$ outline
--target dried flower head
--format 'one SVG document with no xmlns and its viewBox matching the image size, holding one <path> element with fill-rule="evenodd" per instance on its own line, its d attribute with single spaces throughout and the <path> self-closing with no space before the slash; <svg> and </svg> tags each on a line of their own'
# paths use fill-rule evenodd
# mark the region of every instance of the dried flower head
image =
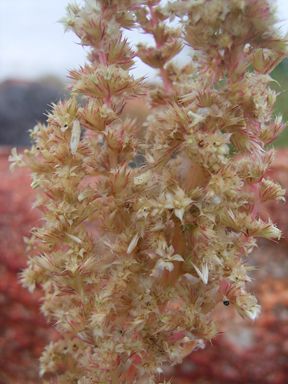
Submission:
<svg viewBox="0 0 288 384">
<path fill-rule="evenodd" d="M 254 320 L 261 310 L 254 296 L 246 290 L 249 268 L 244 260 L 255 246 L 257 237 L 279 240 L 281 233 L 269 219 L 265 222 L 258 215 L 259 204 L 270 199 L 281 200 L 285 191 L 277 184 L 262 177 L 273 160 L 273 152 L 265 148 L 284 128 L 281 117 L 271 118 L 276 95 L 269 87 L 270 72 L 286 54 L 286 41 L 276 29 L 275 11 L 268 0 L 228 0 L 170 1 L 164 4 L 158 0 L 85 0 L 83 6 L 70 4 L 62 21 L 66 30 L 72 29 L 80 39 L 82 45 L 90 47 L 89 64 L 70 72 L 73 90 L 83 95 L 83 104 L 78 104 L 76 94 L 52 107 L 46 125 L 39 124 L 30 134 L 35 146 L 22 157 L 13 148 L 10 167 L 27 165 L 33 172 L 32 187 L 39 189 L 39 197 L 35 204 L 43 213 L 44 225 L 32 230 L 32 240 L 26 239 L 28 246 L 39 251 L 22 274 L 23 285 L 32 291 L 37 284 L 43 288 L 44 298 L 41 310 L 60 332 L 63 338 L 45 348 L 41 361 L 41 376 L 49 372 L 50 383 L 68 383 L 153 384 L 164 363 L 176 364 L 182 361 L 183 357 L 217 335 L 219 325 L 211 320 L 210 312 L 219 303 L 234 305 L 241 316 Z M 152 110 L 144 126 L 146 140 L 141 142 L 136 120 L 121 116 L 127 99 L 145 95 Z M 136 56 L 157 70 L 162 80 L 151 89 L 141 79 L 135 79 L 129 71 Z M 138 44 L 134 52 L 122 30 L 135 28 L 154 37 L 155 47 Z M 190 63 L 182 66 L 170 61 L 181 50 L 184 42 L 195 50 Z M 140 155 L 146 160 L 141 168 L 133 167 L 133 159 Z M 168 23 L 178 19 L 178 24 Z"/>
</svg>

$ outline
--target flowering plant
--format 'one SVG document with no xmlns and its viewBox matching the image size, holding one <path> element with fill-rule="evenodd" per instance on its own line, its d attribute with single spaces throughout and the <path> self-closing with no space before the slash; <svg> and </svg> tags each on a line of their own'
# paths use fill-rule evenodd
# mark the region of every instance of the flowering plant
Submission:
<svg viewBox="0 0 288 384">
<path fill-rule="evenodd" d="M 70 72 L 72 92 L 69 99 L 54 105 L 48 116 L 47 125 L 38 124 L 30 133 L 35 145 L 21 157 L 13 148 L 10 165 L 28 166 L 33 172 L 32 188 L 39 188 L 39 196 L 35 204 L 43 213 L 44 225 L 33 229 L 29 245 L 40 253 L 28 261 L 28 267 L 22 274 L 23 285 L 33 291 L 37 283 L 43 288 L 44 298 L 41 310 L 62 335 L 61 339 L 48 345 L 41 358 L 41 375 L 50 373 L 51 383 L 153 383 L 164 363 L 177 364 L 185 356 L 218 334 L 218 326 L 208 315 L 218 303 L 233 304 L 241 316 L 255 319 L 261 309 L 254 296 L 246 291 L 250 267 L 242 261 L 255 246 L 257 237 L 280 239 L 281 233 L 270 220 L 262 221 L 258 214 L 259 203 L 271 199 L 282 200 L 284 192 L 280 185 L 262 177 L 273 160 L 273 150 L 266 147 L 285 127 L 280 117 L 271 118 L 276 93 L 269 88 L 270 72 L 286 56 L 286 42 L 276 29 L 275 11 L 268 0 L 206 0 L 174 1 L 163 4 L 158 0 L 86 0 L 82 8 L 73 3 L 67 6 L 67 15 L 62 21 L 66 30 L 72 29 L 80 39 L 83 46 L 90 47 L 89 64 Z M 145 124 L 145 141 L 140 140 L 135 120 L 121 117 L 127 99 L 144 96 L 152 109 Z M 135 79 L 129 71 L 137 56 L 146 64 L 157 69 L 162 81 L 150 90 L 143 78 Z M 123 29 L 137 28 L 155 38 L 154 48 L 139 43 L 135 52 L 123 36 Z M 184 42 L 195 50 L 190 61 L 182 67 L 170 60 L 182 50 Z M 133 168 L 133 159 L 140 154 L 145 157 L 144 166 Z M 77 94 L 83 94 L 84 106 L 77 103 Z"/>
</svg>

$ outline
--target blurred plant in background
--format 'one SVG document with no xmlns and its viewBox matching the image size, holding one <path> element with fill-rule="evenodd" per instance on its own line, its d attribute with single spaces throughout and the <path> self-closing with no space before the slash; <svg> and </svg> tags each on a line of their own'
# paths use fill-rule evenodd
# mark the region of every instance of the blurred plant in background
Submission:
<svg viewBox="0 0 288 384">
<path fill-rule="evenodd" d="M 271 88 L 275 90 L 278 94 L 277 100 L 275 104 L 274 110 L 275 115 L 280 114 L 283 116 L 283 121 L 286 122 L 288 121 L 288 88 L 288 59 L 286 58 L 272 71 L 271 76 L 278 83 L 271 83 Z M 274 147 L 283 147 L 288 146 L 288 131 L 285 129 L 273 143 Z"/>
</svg>

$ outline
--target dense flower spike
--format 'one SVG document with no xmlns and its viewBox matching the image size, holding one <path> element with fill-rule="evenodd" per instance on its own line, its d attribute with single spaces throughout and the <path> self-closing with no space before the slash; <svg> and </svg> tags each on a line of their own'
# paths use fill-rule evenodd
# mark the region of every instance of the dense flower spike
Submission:
<svg viewBox="0 0 288 384">
<path fill-rule="evenodd" d="M 23 285 L 33 291 L 36 284 L 42 286 L 45 295 L 41 310 L 62 334 L 62 339 L 47 346 L 41 358 L 41 373 L 50 383 L 153 384 L 164 363 L 177 364 L 192 351 L 217 335 L 218 327 L 209 314 L 218 303 L 235 305 L 240 315 L 255 320 L 260 309 L 254 296 L 246 291 L 249 268 L 244 260 L 256 244 L 256 238 L 280 239 L 281 233 L 269 219 L 265 222 L 257 215 L 260 203 L 271 199 L 281 200 L 285 191 L 277 184 L 262 177 L 273 160 L 273 151 L 265 148 L 285 127 L 280 117 L 271 118 L 276 95 L 269 87 L 270 72 L 286 54 L 286 43 L 275 27 L 275 11 L 268 0 L 231 0 L 169 1 L 164 4 L 159 0 L 85 0 L 83 7 L 73 4 L 67 6 L 67 17 L 61 19 L 66 30 L 72 29 L 80 39 L 82 45 L 90 47 L 89 64 L 70 72 L 73 92 L 69 99 L 52 106 L 46 126 L 38 124 L 31 133 L 34 144 L 22 159 L 14 148 L 10 158 L 12 171 L 15 165 L 30 167 L 33 173 L 32 188 L 39 188 L 39 196 L 35 204 L 43 213 L 44 225 L 34 229 L 30 247 L 38 249 L 38 255 L 29 260 L 28 267 L 22 274 Z M 143 129 L 146 133 L 145 142 L 141 142 L 136 120 L 121 117 L 127 99 L 147 95 L 151 110 Z M 129 72 L 136 56 L 157 70 L 162 80 L 150 90 L 142 78 L 136 80 Z M 124 36 L 124 30 L 134 28 L 151 35 L 155 38 L 155 47 L 138 44 L 135 53 Z M 184 42 L 195 49 L 190 63 L 182 67 L 170 60 L 181 51 Z M 132 160 L 140 154 L 146 159 L 143 167 L 135 168 Z M 77 102 L 77 93 L 83 94 L 83 104 Z M 176 18 L 179 24 L 171 23 Z"/>
</svg>

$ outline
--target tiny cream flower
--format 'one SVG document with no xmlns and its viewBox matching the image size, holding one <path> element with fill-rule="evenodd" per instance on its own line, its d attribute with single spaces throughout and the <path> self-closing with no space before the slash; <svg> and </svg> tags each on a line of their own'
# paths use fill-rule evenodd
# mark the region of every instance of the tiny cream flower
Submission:
<svg viewBox="0 0 288 384">
<path fill-rule="evenodd" d="M 167 193 L 166 196 L 166 201 L 165 208 L 172 209 L 174 209 L 175 216 L 179 218 L 182 223 L 185 211 L 188 206 L 193 202 L 190 198 L 186 197 L 185 193 L 182 189 L 178 187 L 176 194 L 174 195 L 171 193 Z"/>
<path fill-rule="evenodd" d="M 254 305 L 254 306 L 248 309 L 246 308 L 244 308 L 244 315 L 249 318 L 253 321 L 257 319 L 261 311 L 261 306 L 257 304 Z M 239 309 L 238 312 L 240 313 Z"/>
<path fill-rule="evenodd" d="M 195 113 L 191 111 L 189 111 L 188 114 L 189 118 L 192 120 L 191 125 L 191 127 L 193 127 L 204 120 L 205 120 L 205 117 Z"/>
<path fill-rule="evenodd" d="M 257 318 L 260 313 L 261 309 L 261 307 L 257 302 L 256 298 L 253 295 L 245 293 L 245 292 L 242 288 L 239 292 L 240 294 L 236 297 L 235 306 L 240 316 L 249 318 L 253 321 Z"/>
<path fill-rule="evenodd" d="M 177 254 L 174 254 L 174 249 L 172 245 L 166 249 L 157 249 L 157 254 L 162 257 L 161 258 L 157 260 L 155 267 L 156 270 L 162 270 L 167 269 L 168 271 L 172 271 L 174 267 L 173 261 L 181 261 L 183 262 L 184 260 L 181 255 Z"/>
<path fill-rule="evenodd" d="M 24 161 L 21 159 L 23 159 L 23 155 L 22 154 L 18 155 L 17 153 L 17 149 L 15 148 L 13 148 L 11 152 L 13 154 L 9 156 L 8 161 L 12 162 L 11 163 L 9 168 L 11 172 L 13 172 L 15 168 L 16 165 L 20 167 L 24 167 L 25 165 Z"/>
</svg>

